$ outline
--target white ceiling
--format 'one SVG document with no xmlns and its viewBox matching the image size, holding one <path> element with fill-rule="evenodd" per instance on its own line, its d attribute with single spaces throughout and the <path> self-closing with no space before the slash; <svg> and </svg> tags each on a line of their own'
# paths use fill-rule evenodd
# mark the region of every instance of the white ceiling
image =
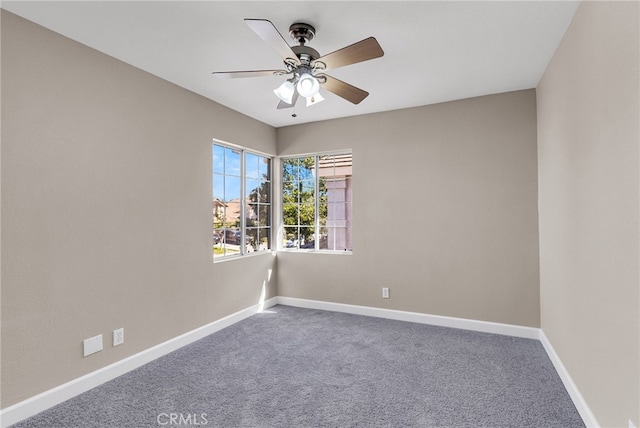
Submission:
<svg viewBox="0 0 640 428">
<path fill-rule="evenodd" d="M 249 1 L 91 1 L 2 1 L 3 8 L 162 78 L 275 127 L 424 105 L 459 99 L 536 87 L 578 5 L 578 1 L 407 1 L 297 1 L 293 2 Z M 270 19 L 287 40 L 294 44 L 288 35 L 288 27 L 295 22 L 306 22 L 316 27 L 316 38 L 309 44 L 323 55 L 371 36 L 375 36 L 385 52 L 384 57 L 334 70 L 328 74 L 368 91 L 371 95 L 358 105 L 354 105 L 326 91 L 321 91 L 327 101 L 307 108 L 300 99 L 293 118 L 291 109 L 276 110 L 278 100 L 272 92 L 285 78 L 276 76 L 244 79 L 222 79 L 211 76 L 213 71 L 268 69 L 282 69 L 280 57 L 243 22 L 244 17 Z"/>
</svg>

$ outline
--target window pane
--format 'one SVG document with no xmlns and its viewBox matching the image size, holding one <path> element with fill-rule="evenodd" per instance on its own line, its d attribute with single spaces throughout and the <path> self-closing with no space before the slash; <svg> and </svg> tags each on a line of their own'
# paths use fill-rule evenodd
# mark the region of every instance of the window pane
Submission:
<svg viewBox="0 0 640 428">
<path fill-rule="evenodd" d="M 288 182 L 293 181 L 298 179 L 298 171 L 300 162 L 301 161 L 297 158 L 282 159 L 283 173 L 283 182 Z"/>
<path fill-rule="evenodd" d="M 245 153 L 245 169 L 246 175 L 245 173 L 246 178 L 251 179 L 261 179 L 260 172 L 260 166 L 259 164 L 261 157 L 254 154 L 249 153 Z"/>
<path fill-rule="evenodd" d="M 257 246 L 255 245 L 259 242 L 258 235 L 258 229 L 256 228 L 247 228 L 246 231 L 246 248 L 247 252 L 252 252 L 257 251 Z"/>
<path fill-rule="evenodd" d="M 345 195 L 345 201 L 348 202 L 352 202 L 352 177 L 348 175 L 345 179 L 346 188 Z"/>
<path fill-rule="evenodd" d="M 328 207 L 326 203 L 322 203 L 318 205 L 319 213 L 319 225 L 322 226 L 326 226 L 327 224 L 327 219 Z"/>
<path fill-rule="evenodd" d="M 306 180 L 299 183 L 299 201 L 303 203 L 313 203 L 315 199 L 314 197 L 315 189 L 315 182 L 313 181 Z"/>
<path fill-rule="evenodd" d="M 351 250 L 350 241 L 351 243 L 351 236 L 350 229 L 346 228 L 342 228 L 338 227 L 338 228 L 333 229 L 334 237 L 334 250 L 344 251 L 345 250 Z"/>
<path fill-rule="evenodd" d="M 346 250 L 351 250 L 351 248 L 348 244 L 351 240 L 350 234 L 350 230 L 346 228 L 330 228 L 322 228 L 321 231 L 320 248 L 322 249 L 343 251 Z"/>
<path fill-rule="evenodd" d="M 258 205 L 258 224 L 261 226 L 270 226 L 270 210 L 271 206 L 269 205 Z"/>
<path fill-rule="evenodd" d="M 245 225 L 246 227 L 250 227 L 257 226 L 258 224 L 258 205 L 256 204 L 247 204 L 245 210 Z"/>
<path fill-rule="evenodd" d="M 271 201 L 271 183 L 267 181 L 263 181 L 260 186 L 259 195 L 260 193 L 259 200 L 260 202 L 265 203 L 270 203 Z"/>
<path fill-rule="evenodd" d="M 332 203 L 327 205 L 327 217 L 326 226 L 331 227 L 346 227 L 350 212 L 347 208 L 348 204 L 344 203 Z"/>
<path fill-rule="evenodd" d="M 332 244 L 331 249 L 328 244 L 328 229 L 325 227 L 321 227 L 319 232 L 320 236 L 319 245 L 319 249 L 324 249 L 326 250 L 333 249 L 333 245 Z"/>
<path fill-rule="evenodd" d="M 327 193 L 326 180 L 324 177 L 320 177 L 318 181 L 319 181 L 318 189 L 319 193 L 318 195 L 320 203 L 326 203 L 327 201 Z"/>
<path fill-rule="evenodd" d="M 300 216 L 299 223 L 300 225 L 304 225 L 313 226 L 315 223 L 315 204 L 302 204 L 298 206 L 300 210 L 299 215 Z"/>
<path fill-rule="evenodd" d="M 225 148 L 221 146 L 217 145 L 213 145 L 213 171 L 215 172 L 222 173 L 224 170 L 224 152 Z"/>
<path fill-rule="evenodd" d="M 252 202 L 258 202 L 260 197 L 260 191 L 261 181 L 249 179 L 245 180 L 246 197 L 247 201 Z"/>
<path fill-rule="evenodd" d="M 271 208 L 270 204 L 271 200 L 271 160 L 265 157 L 259 156 L 257 160 L 258 166 L 258 177 L 260 181 L 258 189 L 258 204 L 256 205 L 257 215 L 257 223 L 259 227 L 257 230 L 258 234 L 255 242 L 252 244 L 256 251 L 263 251 L 271 249 Z"/>
<path fill-rule="evenodd" d="M 247 180 L 246 185 L 246 196 L 247 202 L 255 202 L 270 203 L 270 190 L 271 184 L 267 181 Z"/>
<path fill-rule="evenodd" d="M 241 217 L 241 204 L 239 195 L 240 178 L 236 177 L 226 177 L 225 182 L 225 199 L 224 203 L 226 204 L 225 211 L 225 225 L 228 227 L 234 226 L 235 227 L 240 227 Z"/>
<path fill-rule="evenodd" d="M 288 183 L 283 183 L 283 187 L 282 192 L 283 202 L 288 203 L 298 203 L 298 185 L 293 182 L 286 182 Z"/>
<path fill-rule="evenodd" d="M 261 157 L 259 160 L 259 178 L 266 180 L 271 180 L 271 164 L 270 159 L 265 157 Z"/>
<path fill-rule="evenodd" d="M 315 244 L 314 235 L 314 227 L 300 227 L 300 244 L 299 248 L 310 249 L 314 249 Z"/>
<path fill-rule="evenodd" d="M 259 235 L 259 251 L 268 250 L 271 248 L 270 239 L 271 228 L 270 227 L 268 228 L 262 228 L 258 229 Z"/>
<path fill-rule="evenodd" d="M 214 228 L 220 228 L 224 226 L 225 216 L 225 204 L 218 200 L 214 198 L 213 205 L 213 224 Z"/>
<path fill-rule="evenodd" d="M 347 180 L 344 178 L 341 179 L 327 180 L 326 184 L 327 194 L 327 200 L 330 202 L 344 202 L 348 199 L 346 198 L 347 192 Z"/>
<path fill-rule="evenodd" d="M 240 196 L 240 181 L 241 183 L 240 177 L 226 176 L 224 182 L 224 197 L 223 202 L 229 202 L 235 199 L 239 202 Z"/>
<path fill-rule="evenodd" d="M 225 148 L 225 174 L 227 175 L 240 176 L 241 171 L 240 166 L 240 151 L 236 149 Z"/>
<path fill-rule="evenodd" d="M 315 157 L 308 157 L 302 158 L 300 160 L 299 175 L 298 176 L 300 180 L 315 180 L 314 173 L 315 175 Z"/>
<path fill-rule="evenodd" d="M 224 254 L 224 244 L 223 240 L 224 232 L 221 228 L 216 228 L 213 232 L 213 246 L 214 258 L 216 255 L 220 255 Z"/>
<path fill-rule="evenodd" d="M 239 239 L 238 236 L 239 232 L 232 229 L 219 229 L 214 232 L 214 257 L 222 257 L 232 255 L 240 255 Z"/>
<path fill-rule="evenodd" d="M 299 242 L 298 227 L 284 227 L 283 244 L 283 248 L 299 248 Z"/>
<path fill-rule="evenodd" d="M 227 249 L 225 241 L 225 230 L 224 228 L 227 224 L 227 211 L 228 207 L 226 203 L 226 172 L 225 168 L 226 162 L 225 156 L 226 148 L 214 144 L 213 149 L 213 217 L 212 225 L 214 229 L 213 234 L 213 253 L 214 257 L 224 257 L 227 253 Z"/>
<path fill-rule="evenodd" d="M 268 250 L 270 249 L 270 228 L 247 228 L 246 241 L 246 246 L 247 252 L 252 252 Z"/>
<path fill-rule="evenodd" d="M 299 217 L 299 205 L 292 203 L 284 203 L 283 206 L 283 221 L 285 225 L 296 225 L 300 224 Z"/>
<path fill-rule="evenodd" d="M 218 174 L 214 174 L 213 177 L 213 198 L 221 201 L 224 200 L 224 175 Z"/>
<path fill-rule="evenodd" d="M 241 243 L 241 231 L 237 228 L 227 228 L 224 232 L 224 240 L 225 244 L 228 248 L 232 247 L 239 250 L 239 247 Z"/>
</svg>

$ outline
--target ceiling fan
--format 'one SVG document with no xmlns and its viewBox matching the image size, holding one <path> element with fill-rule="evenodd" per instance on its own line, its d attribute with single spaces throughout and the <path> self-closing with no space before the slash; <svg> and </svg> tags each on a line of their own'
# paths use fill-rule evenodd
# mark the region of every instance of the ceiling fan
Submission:
<svg viewBox="0 0 640 428">
<path fill-rule="evenodd" d="M 272 47 L 283 58 L 285 69 L 218 72 L 213 73 L 216 77 L 235 78 L 256 77 L 277 75 L 291 76 L 274 91 L 281 101 L 276 108 L 281 109 L 294 107 L 300 95 L 307 99 L 307 106 L 313 105 L 324 100 L 319 91 L 321 86 L 325 89 L 357 105 L 367 97 L 370 93 L 323 73 L 324 71 L 384 56 L 384 52 L 374 37 L 370 37 L 323 56 L 306 44 L 315 37 L 315 27 L 305 23 L 295 23 L 290 26 L 289 31 L 291 38 L 297 42 L 299 46 L 290 46 L 270 21 L 265 19 L 244 19 L 246 23 L 255 33 Z"/>
</svg>

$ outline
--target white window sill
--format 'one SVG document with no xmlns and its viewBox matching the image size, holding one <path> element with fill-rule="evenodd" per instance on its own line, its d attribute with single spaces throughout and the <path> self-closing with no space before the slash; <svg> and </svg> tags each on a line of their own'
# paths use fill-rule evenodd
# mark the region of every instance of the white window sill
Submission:
<svg viewBox="0 0 640 428">
<path fill-rule="evenodd" d="M 214 258 L 213 261 L 214 264 L 221 263 L 234 260 L 240 260 L 248 258 L 260 256 L 267 255 L 275 256 L 276 252 L 275 250 L 263 250 L 265 251 L 253 252 L 242 255 L 238 254 L 239 255 L 232 255 L 219 258 Z"/>
<path fill-rule="evenodd" d="M 290 253 L 304 253 L 319 254 L 342 255 L 352 255 L 352 251 L 338 250 L 322 250 L 306 249 L 288 248 L 283 249 L 277 251 L 279 252 Z"/>
</svg>

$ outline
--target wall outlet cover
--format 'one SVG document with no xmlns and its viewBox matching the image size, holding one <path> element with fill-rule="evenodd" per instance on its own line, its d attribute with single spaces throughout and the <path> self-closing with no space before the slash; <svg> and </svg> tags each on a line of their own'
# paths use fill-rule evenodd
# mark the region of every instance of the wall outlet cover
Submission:
<svg viewBox="0 0 640 428">
<path fill-rule="evenodd" d="M 83 356 L 86 357 L 94 353 L 101 351 L 103 348 L 103 341 L 102 334 L 90 338 L 83 341 Z"/>
<path fill-rule="evenodd" d="M 123 344 L 124 342 L 124 329 L 122 328 L 118 328 L 120 329 L 113 330 L 113 346 L 117 346 Z"/>
</svg>

